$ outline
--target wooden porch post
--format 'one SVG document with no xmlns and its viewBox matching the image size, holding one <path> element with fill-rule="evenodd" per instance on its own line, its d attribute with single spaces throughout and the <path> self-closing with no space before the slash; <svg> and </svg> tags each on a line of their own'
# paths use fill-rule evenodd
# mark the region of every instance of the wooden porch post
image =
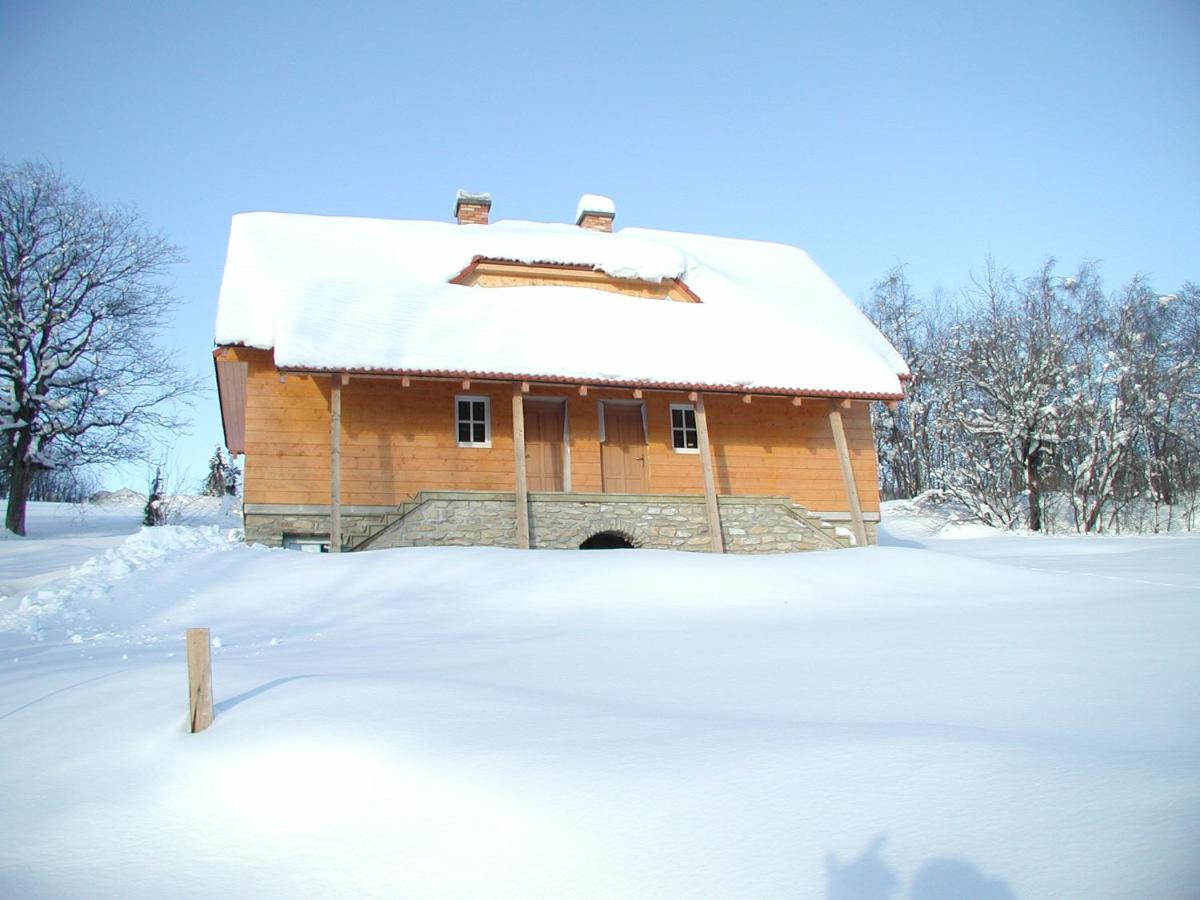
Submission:
<svg viewBox="0 0 1200 900">
<path fill-rule="evenodd" d="M 524 414 L 523 406 L 524 392 L 522 385 L 514 382 L 512 404 L 514 461 L 515 465 L 515 489 L 517 540 L 517 546 L 522 549 L 529 549 L 530 544 L 527 476 Z"/>
<path fill-rule="evenodd" d="M 341 398 L 342 376 L 334 373 L 331 378 L 330 415 L 330 553 L 341 552 L 341 483 L 340 460 L 341 422 Z"/>
<path fill-rule="evenodd" d="M 724 553 L 724 544 L 714 477 L 711 452 L 704 401 L 702 393 L 696 392 L 691 395 L 694 401 L 698 440 L 702 469 L 707 517 L 712 543 L 712 551 L 716 553 Z"/>
<path fill-rule="evenodd" d="M 848 497 L 853 531 L 858 546 L 862 547 L 867 545 L 866 531 L 854 475 L 849 455 L 838 401 L 831 401 L 829 408 L 829 419 L 841 470 L 845 490 Z"/>
</svg>

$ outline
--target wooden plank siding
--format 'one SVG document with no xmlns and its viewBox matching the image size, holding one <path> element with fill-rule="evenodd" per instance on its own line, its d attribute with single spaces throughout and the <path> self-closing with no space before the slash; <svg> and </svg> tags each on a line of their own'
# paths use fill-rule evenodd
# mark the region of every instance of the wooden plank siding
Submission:
<svg viewBox="0 0 1200 900">
<path fill-rule="evenodd" d="M 473 381 L 469 393 L 491 398 L 491 448 L 456 446 L 454 396 L 463 392 L 461 383 L 413 380 L 407 389 L 397 380 L 354 376 L 342 390 L 341 494 L 344 505 L 396 505 L 427 489 L 512 491 L 515 479 L 512 431 L 512 385 Z M 720 495 L 787 495 L 814 510 L 843 511 L 849 509 L 824 400 L 813 400 L 795 408 L 786 397 L 758 397 L 746 405 L 738 395 L 705 394 L 717 490 Z M 244 500 L 248 503 L 328 504 L 330 495 L 329 378 L 289 375 L 281 381 L 268 350 L 228 349 L 229 357 L 247 361 Z M 647 434 L 647 492 L 703 495 L 700 455 L 674 452 L 671 443 L 669 404 L 687 402 L 686 393 L 643 391 Z M 599 437 L 600 401 L 632 399 L 632 391 L 592 387 L 584 397 L 574 388 L 550 388 L 533 385 L 528 397 L 565 397 L 573 491 L 601 492 L 602 479 Z M 858 402 L 842 412 L 848 446 L 864 512 L 878 512 L 877 465 L 867 405 Z"/>
</svg>

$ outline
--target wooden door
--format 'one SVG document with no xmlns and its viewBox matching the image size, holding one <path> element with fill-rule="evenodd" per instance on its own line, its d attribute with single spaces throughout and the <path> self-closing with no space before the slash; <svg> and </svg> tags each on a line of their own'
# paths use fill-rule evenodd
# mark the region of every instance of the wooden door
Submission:
<svg viewBox="0 0 1200 900">
<path fill-rule="evenodd" d="M 526 400 L 524 409 L 526 436 L 526 461 L 528 490 L 533 491 L 563 491 L 563 458 L 564 408 L 562 404 Z"/>
<path fill-rule="evenodd" d="M 636 405 L 624 405 L 604 404 L 605 439 L 602 448 L 603 488 L 605 492 L 620 493 L 643 493 L 645 489 L 645 458 L 647 448 L 641 407 Z"/>
</svg>

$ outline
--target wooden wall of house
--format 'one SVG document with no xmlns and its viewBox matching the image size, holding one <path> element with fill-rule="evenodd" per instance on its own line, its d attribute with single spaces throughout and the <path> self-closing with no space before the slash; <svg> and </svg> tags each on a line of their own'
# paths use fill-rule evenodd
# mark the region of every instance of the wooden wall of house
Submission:
<svg viewBox="0 0 1200 900">
<path fill-rule="evenodd" d="M 454 397 L 464 392 L 460 382 L 413 381 L 407 389 L 397 380 L 353 378 L 342 392 L 342 503 L 349 505 L 397 505 L 424 489 L 512 490 L 514 481 L 510 385 L 473 383 L 468 393 L 492 398 L 492 448 L 456 447 Z M 847 505 L 824 401 L 812 400 L 796 409 L 787 398 L 755 397 L 750 405 L 733 396 L 705 395 L 718 493 L 789 496 L 815 510 L 846 510 Z M 290 375 L 281 382 L 269 352 L 240 349 L 229 352 L 248 363 L 246 409 L 244 500 L 249 503 L 323 504 L 329 502 L 329 379 Z M 643 400 L 648 427 L 647 482 L 651 493 L 702 494 L 700 456 L 675 452 L 671 446 L 669 404 L 686 402 L 686 395 L 647 391 Z M 592 388 L 586 398 L 572 390 L 533 387 L 530 396 L 566 397 L 573 491 L 597 492 L 603 489 L 599 437 L 600 400 L 631 399 L 630 392 Z M 878 511 L 877 466 L 867 406 L 858 402 L 842 414 L 864 512 Z"/>
</svg>

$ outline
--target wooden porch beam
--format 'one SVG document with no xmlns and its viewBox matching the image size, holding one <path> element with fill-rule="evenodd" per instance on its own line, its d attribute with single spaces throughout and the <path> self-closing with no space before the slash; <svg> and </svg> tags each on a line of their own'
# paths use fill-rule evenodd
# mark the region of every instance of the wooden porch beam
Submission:
<svg viewBox="0 0 1200 900">
<path fill-rule="evenodd" d="M 341 482 L 340 459 L 341 425 L 341 400 L 342 378 L 336 374 L 331 377 L 330 412 L 330 551 L 336 553 L 341 551 Z"/>
<path fill-rule="evenodd" d="M 513 441 L 515 472 L 515 492 L 517 543 L 518 549 L 530 549 L 529 517 L 524 414 L 524 393 L 529 389 L 527 384 L 514 383 L 512 401 Z"/>
<path fill-rule="evenodd" d="M 716 553 L 724 553 L 724 545 L 712 461 L 710 442 L 703 396 L 697 392 L 694 396 L 695 412 L 704 488 L 707 517 L 712 543 L 712 551 Z"/>
<path fill-rule="evenodd" d="M 840 404 L 833 400 L 829 406 L 829 418 L 846 493 L 848 498 L 852 524 L 857 546 L 863 547 L 867 545 L 866 530 L 854 475 L 849 455 L 841 414 Z"/>
</svg>

